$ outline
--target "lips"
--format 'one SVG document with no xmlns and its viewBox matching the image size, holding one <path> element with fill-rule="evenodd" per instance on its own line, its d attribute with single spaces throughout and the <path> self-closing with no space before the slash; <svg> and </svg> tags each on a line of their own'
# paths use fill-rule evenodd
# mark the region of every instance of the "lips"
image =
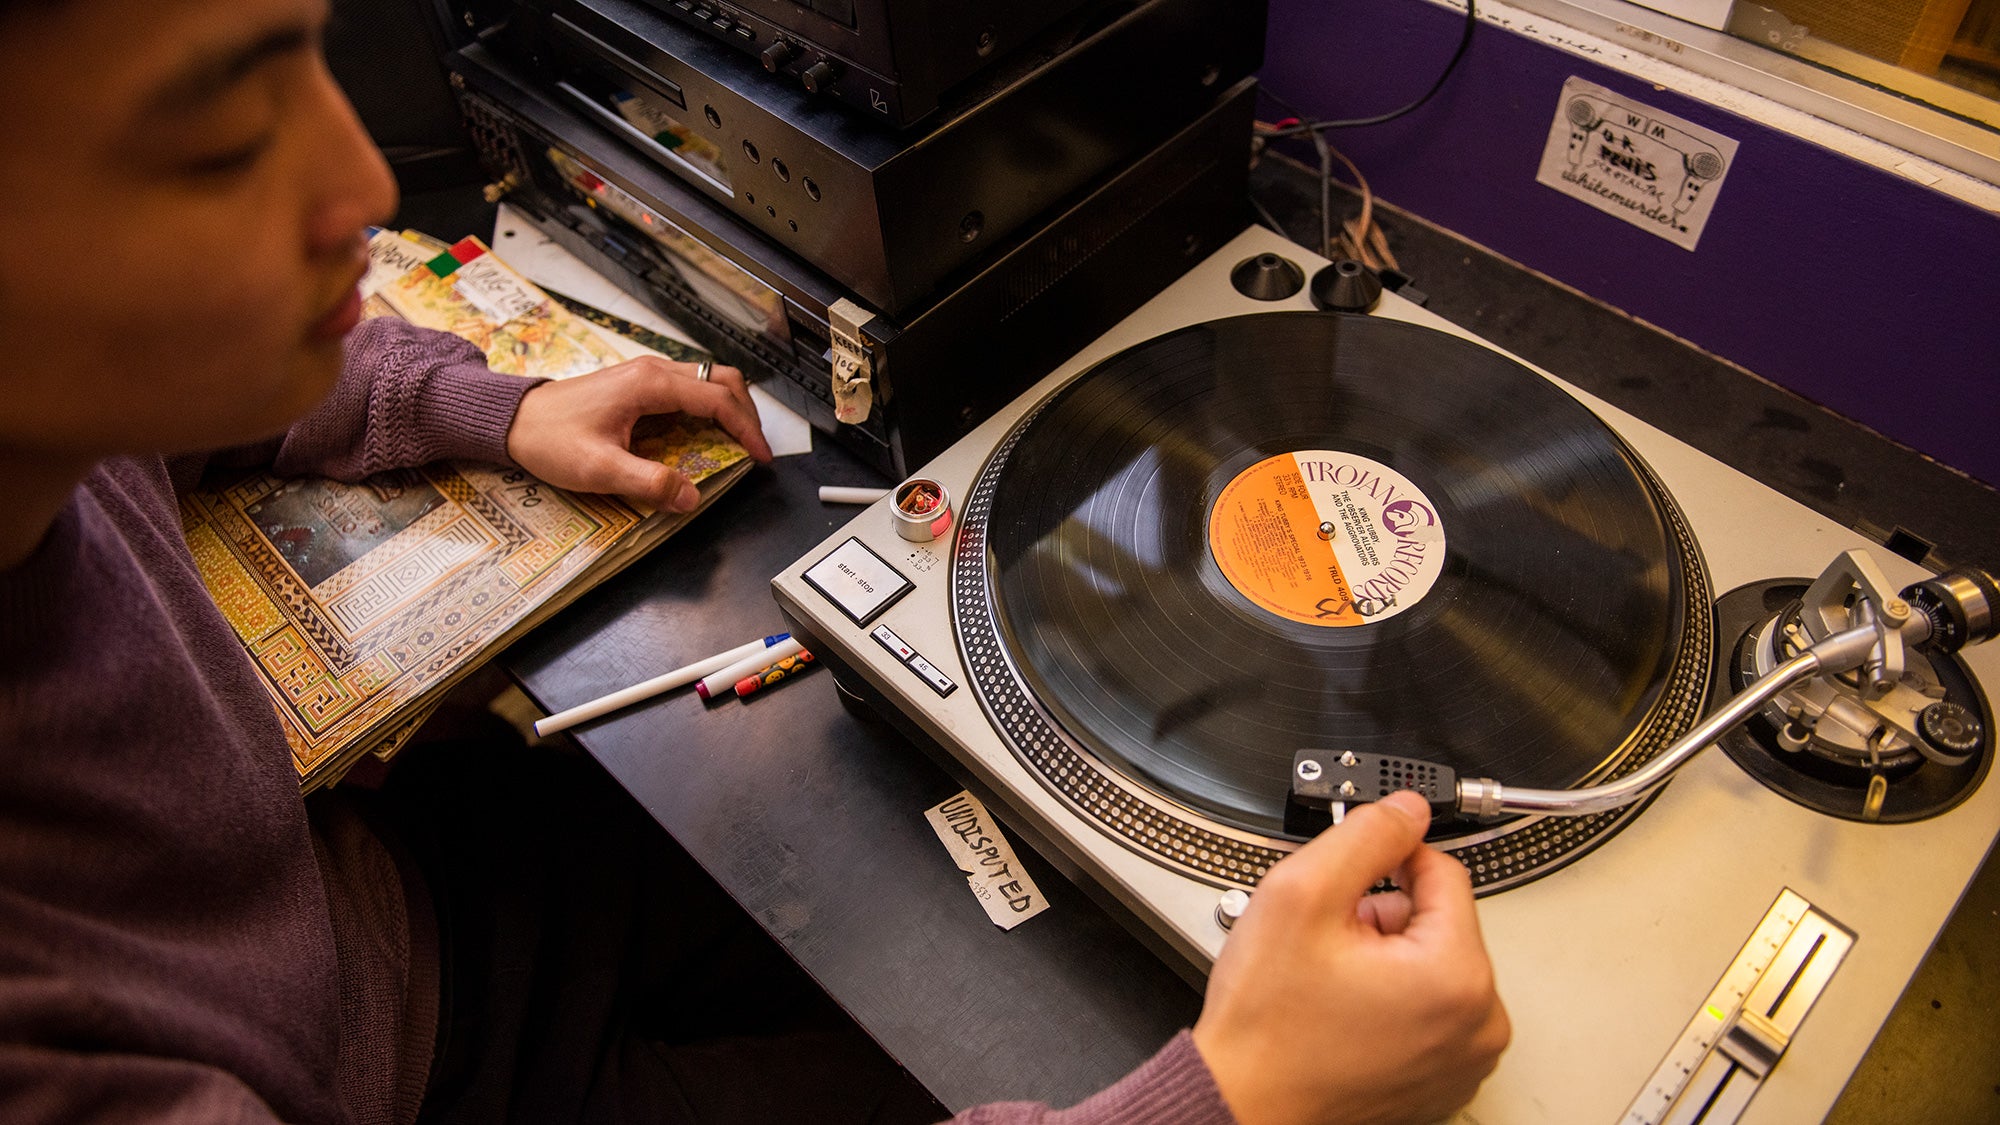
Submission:
<svg viewBox="0 0 2000 1125">
<path fill-rule="evenodd" d="M 311 338 L 319 342 L 328 342 L 343 337 L 360 322 L 363 301 L 358 288 L 349 289 L 346 296 L 337 306 L 318 321 L 310 331 Z"/>
<path fill-rule="evenodd" d="M 360 322 L 363 302 L 358 287 L 367 270 L 364 247 L 362 259 L 340 298 L 308 331 L 312 341 L 323 343 L 341 339 Z"/>
</svg>

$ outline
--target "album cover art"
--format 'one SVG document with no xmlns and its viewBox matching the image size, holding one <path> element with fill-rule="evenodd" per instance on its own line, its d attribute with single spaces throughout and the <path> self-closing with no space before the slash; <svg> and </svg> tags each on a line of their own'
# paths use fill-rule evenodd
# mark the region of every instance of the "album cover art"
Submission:
<svg viewBox="0 0 2000 1125">
<path fill-rule="evenodd" d="M 270 688 L 301 776 L 307 778 L 336 751 L 373 733 L 375 727 L 449 675 L 614 547 L 641 519 L 618 500 L 551 489 L 518 470 L 447 462 L 350 484 L 318 479 L 287 480 L 259 471 L 189 494 L 182 503 L 184 531 L 202 575 Z"/>
<path fill-rule="evenodd" d="M 639 512 L 616 498 L 567 493 L 518 470 L 466 462 L 389 471 L 354 484 L 316 478 L 281 478 L 264 471 L 212 476 L 182 500 L 183 530 L 200 572 L 270 691 L 306 790 L 331 782 L 364 753 L 388 759 L 415 735 L 444 692 L 505 642 L 647 551 L 693 515 Z M 372 271 L 364 311 L 453 331 L 482 347 L 495 371 L 560 378 L 593 370 L 621 359 L 583 320 L 522 279 L 471 238 L 449 247 L 419 234 L 382 231 L 370 241 Z M 680 470 L 702 489 L 704 506 L 749 468 L 747 451 L 709 420 L 671 415 L 642 419 L 632 436 L 634 452 Z"/>
</svg>

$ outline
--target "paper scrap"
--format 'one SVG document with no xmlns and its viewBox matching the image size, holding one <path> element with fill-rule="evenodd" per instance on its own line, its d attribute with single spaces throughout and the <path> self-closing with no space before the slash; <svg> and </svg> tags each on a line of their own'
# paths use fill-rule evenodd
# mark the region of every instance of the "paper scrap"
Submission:
<svg viewBox="0 0 2000 1125">
<path fill-rule="evenodd" d="M 874 318 L 874 314 L 845 297 L 828 307 L 830 341 L 832 345 L 831 389 L 837 422 L 857 425 L 868 420 L 873 401 L 872 372 L 869 349 L 861 327 Z"/>
<path fill-rule="evenodd" d="M 1021 863 L 982 802 L 965 790 L 926 811 L 926 818 L 960 869 L 966 873 L 968 885 L 994 924 L 1007 931 L 1047 909 L 1047 901 Z"/>
<path fill-rule="evenodd" d="M 1920 163 L 1914 160 L 1899 162 L 1893 166 L 1893 170 L 1907 178 L 1926 186 L 1935 186 L 1943 178 Z"/>
</svg>

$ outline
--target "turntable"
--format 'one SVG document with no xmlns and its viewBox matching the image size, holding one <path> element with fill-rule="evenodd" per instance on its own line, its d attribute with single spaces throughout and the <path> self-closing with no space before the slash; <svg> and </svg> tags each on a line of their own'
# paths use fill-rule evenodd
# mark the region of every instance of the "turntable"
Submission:
<svg viewBox="0 0 2000 1125">
<path fill-rule="evenodd" d="M 1476 1122 L 1818 1120 L 1833 1102 L 2000 829 L 2000 786 L 1986 784 L 1994 721 L 1977 681 L 2000 682 L 2000 646 L 1980 647 L 2000 594 L 1984 574 L 1934 577 L 1614 407 L 1526 367 L 1391 293 L 1367 316 L 1316 312 L 1304 279 L 1337 286 L 1352 277 L 1271 233 L 1248 230 L 773 580 L 782 609 L 851 695 L 882 703 L 1022 836 L 1194 977 L 1205 972 L 1263 872 L 1354 802 L 1393 787 L 1425 791 L 1437 814 L 1430 838 L 1470 869 L 1515 1042 L 1466 1115 Z"/>
</svg>

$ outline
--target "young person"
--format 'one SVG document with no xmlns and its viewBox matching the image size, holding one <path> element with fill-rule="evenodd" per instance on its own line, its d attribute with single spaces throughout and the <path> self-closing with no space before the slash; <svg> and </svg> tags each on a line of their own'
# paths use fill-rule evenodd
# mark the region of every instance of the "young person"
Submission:
<svg viewBox="0 0 2000 1125">
<path fill-rule="evenodd" d="M 355 327 L 363 226 L 393 211 L 393 183 L 319 58 L 322 0 L 0 0 L 0 104 L 10 109 L 8 143 L 0 148 L 0 298 L 11 340 L 0 366 L 0 876 L 0 1120 L 408 1122 L 433 1090 L 439 999 L 435 909 L 421 877 L 339 797 L 307 808 L 269 702 L 181 542 L 175 495 L 216 459 L 347 478 L 451 456 L 515 463 L 554 483 L 682 509 L 694 501 L 685 480 L 624 450 L 635 418 L 679 410 L 717 419 L 762 460 L 770 456 L 739 373 L 720 367 L 703 383 L 683 365 L 641 360 L 563 383 L 533 384 L 488 373 L 468 346 L 395 323 Z M 1200 1021 L 1130 1077 L 1071 1111 L 1015 1103 L 968 1111 L 967 1122 L 1354 1122 L 1435 1120 L 1469 1099 L 1508 1039 L 1463 868 L 1424 844 L 1422 802 L 1400 797 L 1367 807 L 1272 870 L 1215 968 Z M 1408 894 L 1366 895 L 1394 871 Z"/>
</svg>

